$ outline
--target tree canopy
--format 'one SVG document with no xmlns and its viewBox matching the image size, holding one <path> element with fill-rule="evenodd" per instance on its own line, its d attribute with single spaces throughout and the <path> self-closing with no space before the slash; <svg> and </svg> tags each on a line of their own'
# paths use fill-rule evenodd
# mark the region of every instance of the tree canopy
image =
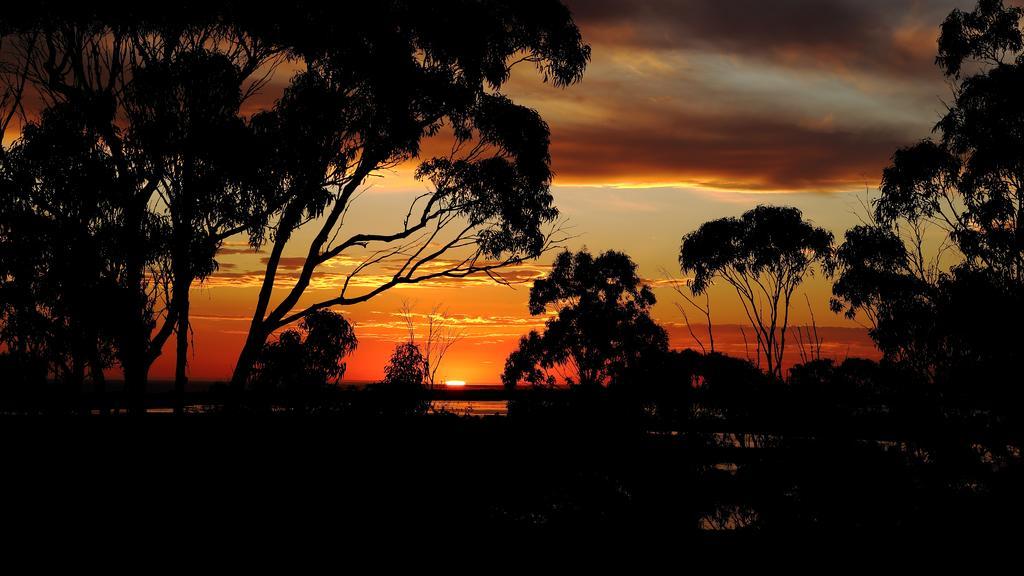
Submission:
<svg viewBox="0 0 1024 576">
<path fill-rule="evenodd" d="M 997 336 L 1021 321 L 1022 282 L 1024 278 L 1024 111 L 1020 96 L 1024 92 L 1023 9 L 1005 6 L 1001 0 L 980 0 L 973 11 L 954 10 L 943 23 L 936 62 L 953 86 L 953 99 L 935 128 L 935 136 L 896 151 L 883 175 L 879 196 L 873 203 L 870 223 L 850 230 L 837 252 L 838 277 L 835 283 L 833 307 L 853 317 L 862 312 L 869 318 L 874 339 L 888 359 L 908 364 L 930 379 L 953 384 L 969 373 L 986 387 L 1003 380 L 1011 371 L 1014 339 Z"/>
<path fill-rule="evenodd" d="M 112 316 L 111 346 L 139 409 L 150 366 L 172 334 L 177 336 L 177 383 L 181 393 L 186 379 L 190 287 L 216 271 L 216 254 L 226 239 L 242 233 L 254 248 L 270 245 L 264 279 L 233 379 L 243 387 L 268 338 L 279 329 L 327 308 L 365 301 L 397 285 L 491 273 L 550 249 L 557 211 L 552 201 L 548 126 L 536 111 L 515 103 L 500 91 L 517 63 L 535 66 L 543 81 L 562 87 L 579 81 L 591 54 L 567 8 L 558 0 L 414 3 L 399 0 L 354 4 L 297 1 L 271 14 L 228 0 L 187 4 L 172 10 L 156 5 L 102 5 L 73 7 L 44 1 L 10 8 L 0 18 L 0 122 L 4 131 L 20 122 L 19 146 L 38 136 L 31 131 L 59 113 L 71 118 L 108 180 L 98 201 L 110 249 L 105 253 Z M 431 188 L 400 213 L 402 225 L 389 230 L 345 232 L 345 215 L 376 174 L 412 160 L 419 164 L 415 175 Z M 297 307 L 321 266 L 342 254 L 360 262 L 330 298 Z M 28 158 L 5 148 L 0 156 L 5 193 L 25 200 L 34 188 L 57 186 L 50 174 L 26 180 Z M 272 302 L 286 244 L 307 241 L 305 262 L 279 301 Z M 362 293 L 352 294 L 353 278 L 386 269 L 391 277 Z M 30 290 L 33 281 L 27 265 L 5 275 L 12 292 Z M 445 139 L 452 149 L 448 155 L 419 157 L 427 138 Z M 38 202 L 21 202 L 5 221 L 25 212 L 50 218 Z M 50 149 L 52 164 L 77 162 L 75 150 Z M 257 101 L 273 81 L 287 87 L 273 102 Z M 5 302 L 5 335 L 25 324 L 14 323 Z M 14 236 L 1 229 L 0 244 L 15 243 Z M 297 241 L 295 232 L 306 226 L 314 230 Z M 98 242 L 100 231 L 88 227 L 89 241 Z M 18 249 L 47 250 L 46 242 Z"/>
<path fill-rule="evenodd" d="M 536 281 L 530 291 L 529 311 L 533 315 L 555 313 L 546 321 L 543 333 L 533 331 L 521 338 L 519 346 L 507 359 L 502 381 L 509 388 L 522 382 L 535 385 L 563 384 L 585 386 L 615 385 L 624 383 L 631 371 L 668 349 L 668 334 L 648 315 L 656 296 L 637 273 L 636 266 L 629 257 L 620 252 L 610 251 L 595 256 L 583 250 L 575 253 L 564 251 L 558 255 L 548 276 Z"/>
<path fill-rule="evenodd" d="M 828 265 L 832 256 L 832 233 L 807 222 L 798 208 L 761 205 L 746 212 L 740 218 L 730 217 L 709 221 L 682 238 L 679 261 L 683 273 L 693 275 L 690 287 L 694 294 L 703 294 L 716 279 L 721 279 L 734 288 L 757 337 L 759 354 L 764 356 L 768 372 L 781 378 L 791 299 L 796 288 L 808 276 L 813 274 L 815 265 Z"/>
<path fill-rule="evenodd" d="M 318 394 L 339 383 L 346 370 L 344 359 L 356 349 L 358 342 L 352 325 L 339 313 L 329 310 L 323 310 L 308 316 L 301 321 L 298 328 L 284 331 L 274 340 L 265 345 L 256 366 L 253 386 L 270 401 L 276 399 L 295 409 L 302 409 L 307 399 L 316 399 Z"/>
</svg>

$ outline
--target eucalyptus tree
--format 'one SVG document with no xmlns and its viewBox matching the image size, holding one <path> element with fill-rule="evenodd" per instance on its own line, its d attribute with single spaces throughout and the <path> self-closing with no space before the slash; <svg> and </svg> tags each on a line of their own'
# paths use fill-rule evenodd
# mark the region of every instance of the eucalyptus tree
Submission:
<svg viewBox="0 0 1024 576">
<path fill-rule="evenodd" d="M 103 301 L 117 331 L 115 352 L 136 410 L 140 411 L 149 368 L 175 330 L 179 340 L 179 384 L 183 383 L 189 287 L 193 278 L 208 275 L 219 239 L 244 229 L 218 209 L 229 205 L 233 211 L 241 204 L 224 198 L 232 188 L 225 185 L 225 151 L 237 150 L 238 124 L 238 103 L 263 81 L 256 71 L 284 49 L 257 39 L 235 15 L 230 2 L 214 2 L 181 12 L 155 6 L 92 6 L 73 9 L 42 1 L 7 12 L 1 27 L 4 105 L 29 121 L 53 109 L 72 110 L 82 119 L 79 129 L 95 142 L 94 151 L 106 157 L 111 180 L 100 203 L 106 219 L 112 287 Z"/>
<path fill-rule="evenodd" d="M 110 363 L 113 326 L 105 310 L 115 296 L 114 263 L 110 256 L 114 219 L 110 212 L 109 195 L 114 182 L 113 167 L 83 123 L 86 119 L 72 106 L 59 106 L 48 109 L 38 121 L 24 125 L 22 137 L 5 152 L 0 173 L 0 339 L 14 355 L 46 361 L 50 375 L 79 391 L 88 373 L 99 388 L 104 381 L 103 371 Z"/>
<path fill-rule="evenodd" d="M 628 376 L 644 368 L 645 363 L 659 361 L 668 348 L 667 332 L 650 317 L 650 309 L 656 301 L 653 292 L 637 273 L 636 266 L 628 256 L 611 250 L 594 257 L 586 250 L 575 253 L 565 251 L 559 254 L 548 276 L 535 282 L 530 292 L 529 310 L 532 315 L 540 315 L 552 311 L 557 313 L 546 320 L 543 332 L 532 331 L 521 339 L 519 346 L 507 359 L 502 378 L 505 387 L 513 387 L 522 382 L 534 385 L 566 384 L 572 386 L 592 387 L 624 383 Z"/>
<path fill-rule="evenodd" d="M 852 315 L 865 311 L 873 321 L 872 335 L 887 358 L 912 365 L 927 376 L 951 381 L 969 379 L 987 384 L 1002 382 L 1014 370 L 1019 338 L 1007 337 L 1003 327 L 1019 324 L 1024 300 L 1024 149 L 1024 28 L 1024 10 L 996 0 L 980 0 L 973 11 L 953 10 L 942 24 L 936 63 L 952 86 L 952 100 L 934 129 L 935 136 L 896 151 L 882 176 L 879 196 L 873 203 L 872 223 L 849 231 L 839 253 L 834 308 Z M 930 248 L 924 240 L 933 238 Z"/>
<path fill-rule="evenodd" d="M 579 81 L 590 54 L 565 5 L 553 0 L 522 3 L 513 1 L 423 3 L 383 2 L 345 8 L 345 18 L 336 17 L 329 7 L 305 6 L 309 16 L 302 21 L 308 42 L 297 48 L 303 66 L 273 109 L 252 121 L 260 137 L 272 147 L 265 168 L 266 196 L 285 199 L 263 229 L 269 244 L 268 261 L 245 343 L 232 376 L 236 389 L 245 386 L 256 355 L 272 332 L 319 310 L 364 302 L 398 285 L 488 273 L 500 281 L 498 270 L 538 255 L 551 245 L 551 226 L 557 215 L 550 192 L 549 128 L 536 111 L 515 103 L 500 91 L 517 62 L 533 63 L 545 79 L 561 87 Z M 430 190 L 415 199 L 401 216 L 402 224 L 390 230 L 347 232 L 346 213 L 377 173 L 419 159 L 416 175 Z M 307 289 L 328 262 L 343 256 L 360 259 L 330 297 L 300 305 Z M 312 228 L 302 265 L 279 300 L 272 302 L 285 249 L 298 241 L 296 232 L 305 226 Z M 451 137 L 450 154 L 420 159 L 422 140 L 438 135 L 444 128 Z M 367 287 L 370 275 L 381 279 Z"/>
<path fill-rule="evenodd" d="M 682 238 L 679 261 L 683 274 L 694 274 L 689 287 L 695 295 L 703 294 L 717 280 L 722 280 L 735 290 L 745 313 L 754 330 L 767 372 L 781 379 L 792 294 L 805 278 L 813 275 L 816 266 L 828 266 L 831 261 L 833 236 L 830 232 L 805 220 L 800 210 L 792 207 L 759 206 L 744 213 L 740 218 L 728 217 L 707 222 Z"/>
<path fill-rule="evenodd" d="M 345 374 L 347 366 L 344 360 L 356 349 L 358 342 L 353 327 L 341 314 L 328 310 L 323 310 L 308 316 L 299 322 L 298 329 L 285 330 L 274 339 L 266 344 L 256 365 L 255 386 L 258 392 L 267 395 L 268 405 L 284 393 L 287 407 L 295 412 L 323 407 L 324 393 L 337 385 Z"/>
<path fill-rule="evenodd" d="M 184 387 L 190 287 L 216 269 L 215 255 L 224 238 L 244 232 L 254 248 L 269 244 L 268 266 L 233 381 L 243 384 L 270 333 L 324 308 L 364 301 L 396 285 L 496 271 L 545 250 L 556 211 L 551 200 L 547 126 L 535 111 L 515 104 L 501 92 L 515 63 L 534 64 L 545 80 L 563 87 L 579 80 L 590 55 L 566 7 L 556 0 L 420 3 L 389 1 L 354 5 L 296 1 L 273 15 L 225 0 L 171 10 L 159 5 L 67 7 L 44 1 L 6 11 L 0 25 L 0 110 L 4 124 L 51 107 L 75 107 L 86 120 L 82 125 L 112 166 L 112 181 L 105 203 L 111 218 L 113 280 L 118 289 L 107 313 L 116 320 L 115 352 L 139 412 L 149 368 L 173 332 L 177 334 L 177 382 Z M 394 230 L 345 234 L 344 217 L 374 175 L 419 157 L 421 141 L 444 130 L 454 143 L 451 154 L 422 160 L 416 175 L 432 188 L 403 212 L 405 224 Z M 297 307 L 315 274 L 328 261 L 357 249 L 370 253 L 333 298 Z M 303 267 L 280 301 L 270 306 L 284 248 L 307 225 L 314 230 Z M 350 294 L 351 278 L 375 266 L 390 269 L 391 278 L 363 294 Z M 249 98 L 271 82 L 288 87 L 272 107 L 249 106 Z"/>
<path fill-rule="evenodd" d="M 929 138 L 896 151 L 883 173 L 880 197 L 874 202 L 874 216 L 878 223 L 906 238 L 903 228 L 933 225 L 945 232 L 967 267 L 984 268 L 1005 281 L 1020 283 L 1024 278 L 1024 162 L 1021 150 L 1024 143 L 1024 108 L 1019 97 L 1024 86 L 1024 8 L 1004 6 L 1002 0 L 980 0 L 973 12 L 953 11 L 942 25 L 936 62 L 953 87 L 953 100 L 935 128 L 938 139 Z M 917 275 L 934 283 L 937 275 L 925 276 L 918 265 Z M 911 252 L 921 251 L 919 243 L 907 241 Z"/>
<path fill-rule="evenodd" d="M 211 49 L 205 37 L 211 30 L 201 27 L 178 39 L 175 48 L 168 52 L 161 48 L 170 39 L 161 37 L 140 42 L 139 54 L 145 65 L 139 67 L 128 90 L 132 137 L 160 172 L 163 180 L 157 191 L 159 212 L 168 223 L 167 260 L 170 291 L 168 309 L 174 311 L 176 343 L 176 411 L 182 411 L 187 378 L 190 290 L 195 281 L 203 281 L 217 269 L 216 254 L 224 240 L 245 231 L 260 201 L 251 195 L 257 190 L 249 184 L 257 171 L 253 169 L 255 138 L 240 109 L 258 81 L 252 78 L 257 68 L 272 58 L 274 51 L 241 34 L 221 40 L 233 42 L 229 51 Z M 244 57 L 236 55 L 241 44 L 247 47 Z"/>
</svg>

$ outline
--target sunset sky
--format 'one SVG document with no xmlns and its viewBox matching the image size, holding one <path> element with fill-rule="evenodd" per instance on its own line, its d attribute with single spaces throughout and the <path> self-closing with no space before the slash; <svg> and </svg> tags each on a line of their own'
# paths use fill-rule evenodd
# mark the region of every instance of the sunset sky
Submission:
<svg viewBox="0 0 1024 576">
<path fill-rule="evenodd" d="M 574 237 L 567 246 L 598 252 L 611 249 L 627 252 L 656 287 L 655 318 L 668 327 L 673 347 L 694 346 L 662 269 L 679 277 L 677 261 L 680 237 L 709 219 L 738 215 L 759 203 L 797 206 L 814 222 L 837 235 L 858 222 L 861 203 L 875 188 L 892 151 L 927 136 L 944 108 L 949 88 L 933 64 L 939 25 L 952 8 L 971 9 L 975 0 L 714 0 L 568 0 L 586 41 L 593 46 L 593 59 L 581 83 L 562 90 L 543 83 L 531 67 L 518 67 L 505 92 L 518 102 L 536 108 L 551 126 L 555 199 Z M 478 383 L 497 383 L 505 358 L 523 333 L 544 323 L 526 312 L 530 280 L 544 274 L 550 257 L 509 272 L 520 284 L 514 288 L 496 285 L 485 277 L 395 288 L 367 303 L 342 310 L 354 324 L 361 345 L 349 361 L 348 380 L 378 379 L 391 348 L 406 335 L 399 311 L 404 299 L 421 315 L 441 304 L 465 333 L 440 370 L 440 377 Z M 192 314 L 196 341 L 189 374 L 196 380 L 228 379 L 243 340 L 261 279 L 263 254 L 251 252 L 240 238 L 221 251 L 219 272 L 193 291 Z M 347 217 L 354 230 L 398 227 L 411 199 L 427 188 L 413 179 L 411 163 L 379 176 Z M 876 356 L 863 327 L 828 311 L 829 283 L 818 277 L 799 289 L 792 324 L 809 322 L 805 291 L 829 356 Z M 734 293 L 720 286 L 710 292 L 717 339 L 723 351 L 743 356 L 744 344 L 736 326 L 746 321 Z M 333 295 L 358 255 L 333 262 L 315 278 L 306 303 Z M 300 265 L 306 245 L 297 240 L 291 245 L 279 285 Z M 156 379 L 173 376 L 173 356 L 166 352 L 150 373 Z M 281 73 L 279 83 L 268 86 L 261 98 L 270 102 L 288 76 Z M 789 348 L 790 361 L 798 359 L 796 349 Z"/>
</svg>

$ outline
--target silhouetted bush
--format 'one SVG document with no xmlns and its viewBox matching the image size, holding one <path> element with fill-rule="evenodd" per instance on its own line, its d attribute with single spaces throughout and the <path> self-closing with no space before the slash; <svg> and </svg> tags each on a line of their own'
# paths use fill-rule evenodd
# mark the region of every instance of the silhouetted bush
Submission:
<svg viewBox="0 0 1024 576">
<path fill-rule="evenodd" d="M 316 412 L 330 409 L 338 401 L 339 393 L 338 385 L 346 370 L 343 358 L 356 349 L 357 341 L 353 328 L 341 314 L 328 310 L 320 310 L 301 320 L 298 330 L 287 330 L 265 346 L 261 355 L 251 384 L 250 405 L 259 410 L 269 410 L 277 406 L 296 412 Z"/>
<path fill-rule="evenodd" d="M 508 357 L 502 376 L 502 383 L 511 390 L 520 384 L 549 386 L 556 384 L 572 387 L 598 387 L 623 384 L 654 362 L 669 349 L 666 331 L 650 317 L 650 309 L 656 301 L 652 290 L 637 273 L 636 264 L 625 254 L 609 250 L 595 257 L 585 250 L 574 253 L 567 250 L 558 255 L 549 275 L 536 281 L 530 289 L 529 313 L 536 316 L 551 310 L 557 313 L 548 319 L 542 332 L 533 331 L 520 339 L 519 347 Z"/>
<path fill-rule="evenodd" d="M 782 417 L 778 412 L 781 400 L 782 383 L 762 371 L 749 361 L 731 357 L 718 353 L 711 353 L 701 357 L 695 370 L 697 378 L 694 400 L 700 417 L 750 423 L 771 421 Z"/>
<path fill-rule="evenodd" d="M 385 368 L 385 378 L 379 383 L 368 386 L 364 394 L 369 409 L 376 414 L 390 417 L 423 415 L 429 410 L 430 400 L 426 384 L 428 380 L 426 360 L 419 346 L 411 342 L 404 342 L 396 346 Z"/>
</svg>

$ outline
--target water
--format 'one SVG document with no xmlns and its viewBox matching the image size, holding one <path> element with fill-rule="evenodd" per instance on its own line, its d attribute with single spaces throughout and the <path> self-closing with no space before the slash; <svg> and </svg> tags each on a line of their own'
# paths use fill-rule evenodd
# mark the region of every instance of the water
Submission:
<svg viewBox="0 0 1024 576">
<path fill-rule="evenodd" d="M 508 404 L 507 400 L 435 400 L 431 402 L 431 412 L 448 412 L 463 416 L 483 417 L 484 416 L 506 416 L 508 412 Z"/>
<path fill-rule="evenodd" d="M 429 410 L 434 413 L 451 413 L 461 416 L 477 417 L 494 416 L 508 416 L 508 402 L 504 400 L 433 400 Z M 146 409 L 146 413 L 155 414 L 173 414 L 173 408 L 167 407 L 151 407 Z M 191 413 L 208 411 L 215 407 L 211 405 L 190 405 L 186 407 L 186 411 Z M 92 410 L 93 414 L 98 415 L 100 410 Z"/>
</svg>

